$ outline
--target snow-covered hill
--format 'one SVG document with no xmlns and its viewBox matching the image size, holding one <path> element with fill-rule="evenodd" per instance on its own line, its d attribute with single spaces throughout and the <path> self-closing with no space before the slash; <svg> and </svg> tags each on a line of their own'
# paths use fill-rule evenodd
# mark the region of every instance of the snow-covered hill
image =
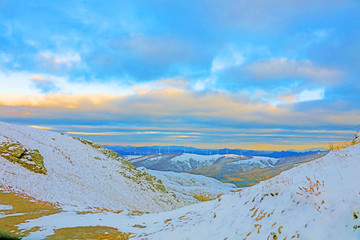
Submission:
<svg viewBox="0 0 360 240">
<path fill-rule="evenodd" d="M 247 160 L 241 160 L 233 162 L 228 163 L 226 164 L 235 165 L 240 165 L 244 168 L 245 172 L 246 170 L 250 170 L 256 168 L 262 168 L 274 166 L 277 162 L 279 160 L 275 158 L 265 157 L 255 156 Z"/>
<path fill-rule="evenodd" d="M 94 143 L 53 132 L 29 128 L 0 122 L 0 187 L 24 193 L 40 200 L 81 207 L 99 207 L 113 209 L 132 209 L 143 211 L 155 212 L 173 209 L 185 205 L 181 201 L 168 192 L 160 180 L 136 169 L 127 162 L 121 159 L 114 153 Z"/>
<path fill-rule="evenodd" d="M 151 170 L 141 167 L 140 166 L 139 170 L 146 171 L 149 175 L 154 176 L 162 181 L 165 187 L 170 191 L 176 193 L 177 197 L 184 202 L 189 203 L 195 203 L 199 202 L 194 198 L 194 195 L 202 195 L 208 197 L 206 198 L 214 199 L 221 195 L 230 193 L 230 191 L 236 191 L 237 189 L 235 185 L 230 183 L 223 183 L 215 179 L 207 177 L 201 175 L 197 175 L 186 173 L 179 173 L 167 171 L 161 171 Z"/>
<path fill-rule="evenodd" d="M 125 156 L 125 158 L 137 167 L 144 167 L 148 169 L 164 171 L 185 172 L 193 171 L 199 169 L 217 165 L 218 164 L 225 165 L 225 169 L 231 166 L 237 166 L 238 172 L 249 171 L 253 169 L 272 167 L 276 165 L 293 162 L 298 162 L 312 160 L 316 154 L 305 155 L 303 156 L 279 158 L 266 157 L 258 156 L 248 157 L 232 154 L 218 155 L 220 154 L 212 155 L 203 155 L 184 153 L 178 153 L 176 154 L 155 154 L 144 156 L 137 156 L 133 155 Z M 324 151 L 319 157 L 324 155 Z"/>
<path fill-rule="evenodd" d="M 298 239 L 311 240 L 334 239 L 360 240 L 360 186 L 359 182 L 360 164 L 360 144 L 345 149 L 334 151 L 319 159 L 298 166 L 282 173 L 276 177 L 240 191 L 225 195 L 216 200 L 192 205 L 167 212 L 130 217 L 126 214 L 102 213 L 79 215 L 69 212 L 65 212 L 29 221 L 19 226 L 24 229 L 30 229 L 36 226 L 41 226 L 40 230 L 31 234 L 28 238 L 45 236 L 53 233 L 53 229 L 80 226 L 109 226 L 117 228 L 122 232 L 128 233 L 136 239 L 215 239 L 225 239 L 229 240 L 236 239 L 256 240 L 261 239 L 282 240 Z"/>
<path fill-rule="evenodd" d="M 214 178 L 220 181 L 233 183 L 240 187 L 244 187 L 251 186 L 261 181 L 268 179 L 277 175 L 283 171 L 290 169 L 302 163 L 314 160 L 324 156 L 328 152 L 318 152 L 305 155 L 289 157 L 277 158 L 258 156 L 248 157 L 234 154 L 218 155 L 202 155 L 185 153 L 169 154 L 155 154 L 144 156 L 129 155 L 124 157 L 137 167 L 144 167 L 153 170 L 179 172 L 187 172 L 193 174 L 201 175 Z"/>
<path fill-rule="evenodd" d="M 136 158 L 132 156 L 126 156 L 125 159 L 129 160 L 134 166 L 138 167 L 142 166 L 149 169 L 164 171 L 185 172 L 200 168 L 214 164 L 218 159 L 223 158 L 223 155 L 202 155 L 186 153 L 181 153 L 177 154 L 156 154 L 145 156 L 141 156 Z"/>
</svg>

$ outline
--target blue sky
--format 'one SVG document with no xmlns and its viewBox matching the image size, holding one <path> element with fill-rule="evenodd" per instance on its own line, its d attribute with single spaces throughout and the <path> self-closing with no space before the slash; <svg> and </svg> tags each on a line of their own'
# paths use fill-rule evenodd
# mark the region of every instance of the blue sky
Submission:
<svg viewBox="0 0 360 240">
<path fill-rule="evenodd" d="M 234 0 L 180 1 L 89 1 L 15 1 L 0 0 L 0 116 L 0 120 L 62 131 L 107 144 L 142 145 L 181 145 L 203 147 L 242 147 L 258 149 L 275 149 L 302 148 L 326 145 L 330 142 L 351 139 L 360 125 L 360 1 L 337 1 Z"/>
</svg>

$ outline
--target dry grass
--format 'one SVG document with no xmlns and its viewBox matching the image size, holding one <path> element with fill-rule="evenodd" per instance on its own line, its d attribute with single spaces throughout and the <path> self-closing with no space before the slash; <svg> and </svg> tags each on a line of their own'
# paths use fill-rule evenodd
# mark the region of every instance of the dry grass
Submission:
<svg viewBox="0 0 360 240">
<path fill-rule="evenodd" d="M 64 228 L 55 230 L 53 235 L 47 237 L 47 239 L 100 239 L 121 240 L 127 240 L 129 239 L 131 234 L 130 233 L 126 233 L 120 232 L 116 229 L 111 227 L 97 226 L 91 226 L 87 227 L 82 227 Z"/>
<path fill-rule="evenodd" d="M 216 198 L 212 198 L 206 194 L 194 194 L 193 197 L 199 201 L 201 201 L 201 202 L 214 200 Z"/>
<path fill-rule="evenodd" d="M 351 141 L 340 141 L 335 143 L 331 142 L 329 144 L 329 150 L 338 150 L 346 148 L 350 146 L 352 146 L 356 144 L 357 144 L 357 140 L 356 142 L 355 139 Z"/>
<path fill-rule="evenodd" d="M 6 205 L 10 205 L 14 208 L 10 210 L 0 210 L 6 216 L 0 219 L 0 228 L 3 233 L 2 234 L 8 233 L 16 237 L 20 237 L 25 236 L 30 232 L 35 229 L 28 231 L 23 232 L 18 229 L 17 225 L 31 219 L 35 219 L 43 216 L 50 215 L 61 211 L 55 206 L 51 204 L 35 200 L 28 196 L 21 194 L 0 190 L 0 203 Z"/>
</svg>

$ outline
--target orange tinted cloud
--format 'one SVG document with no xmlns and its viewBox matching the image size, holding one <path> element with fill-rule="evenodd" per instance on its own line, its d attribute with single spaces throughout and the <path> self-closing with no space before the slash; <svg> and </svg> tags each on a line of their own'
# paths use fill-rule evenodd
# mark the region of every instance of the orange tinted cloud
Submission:
<svg viewBox="0 0 360 240">
<path fill-rule="evenodd" d="M 16 107 L 20 106 L 25 107 L 55 108 L 81 108 L 89 105 L 94 106 L 100 105 L 106 102 L 118 98 L 122 97 L 118 95 L 96 94 L 49 94 L 37 95 L 33 94 L 29 95 L 19 94 L 0 94 L 0 105 Z"/>
<path fill-rule="evenodd" d="M 44 81 L 45 79 L 45 78 L 41 76 L 36 76 L 36 75 L 32 77 L 31 76 L 31 80 L 36 81 Z"/>
<path fill-rule="evenodd" d="M 33 126 L 29 126 L 32 128 L 46 130 L 54 130 L 54 129 L 50 127 L 41 126 L 31 125 Z"/>
<path fill-rule="evenodd" d="M 0 94 L 0 105 L 12 107 L 23 107 L 35 117 L 39 115 L 43 118 L 53 118 L 54 114 L 60 118 L 74 118 L 88 120 L 103 120 L 135 122 L 150 122 L 158 124 L 162 122 L 183 123 L 213 122 L 229 124 L 235 124 L 241 127 L 245 123 L 249 123 L 257 127 L 268 124 L 275 126 L 313 126 L 314 123 L 331 123 L 335 121 L 339 123 L 354 124 L 359 121 L 359 117 L 355 111 L 350 112 L 346 115 L 339 117 L 326 113 L 320 114 L 304 112 L 295 112 L 290 109 L 280 106 L 275 106 L 265 102 L 256 102 L 238 94 L 217 91 L 202 93 L 195 93 L 184 89 L 168 87 L 170 88 L 156 89 L 149 91 L 127 95 L 99 94 L 46 94 L 38 95 L 34 94 L 30 95 L 18 94 Z"/>
</svg>

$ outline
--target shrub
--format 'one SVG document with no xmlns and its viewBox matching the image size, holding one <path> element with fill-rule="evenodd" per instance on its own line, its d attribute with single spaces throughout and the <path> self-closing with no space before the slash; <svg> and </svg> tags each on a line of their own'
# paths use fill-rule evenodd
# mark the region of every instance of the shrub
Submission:
<svg viewBox="0 0 360 240">
<path fill-rule="evenodd" d="M 329 142 L 329 150 L 337 150 L 349 147 L 350 146 L 355 145 L 359 143 L 360 143 L 360 132 L 357 132 L 355 135 L 354 139 L 350 141 L 340 141 L 336 143 Z"/>
<path fill-rule="evenodd" d="M 338 150 L 346 148 L 353 145 L 354 145 L 358 143 L 354 140 L 350 141 L 340 141 L 336 143 L 329 143 L 329 150 Z"/>
<path fill-rule="evenodd" d="M 47 171 L 44 165 L 43 157 L 37 149 L 28 150 L 22 145 L 19 142 L 11 141 L 10 142 L 6 142 L 0 143 L 0 156 L 10 161 L 10 162 L 14 162 L 20 164 L 25 168 L 36 173 L 46 174 L 48 172 Z"/>
<path fill-rule="evenodd" d="M 11 233 L 4 231 L 0 230 L 0 239 L 4 239 L 15 240 L 21 239 L 21 237 L 16 235 L 12 235 Z"/>
<path fill-rule="evenodd" d="M 209 195 L 205 194 L 194 194 L 193 197 L 199 201 L 203 202 L 204 201 L 210 201 L 215 199 L 216 198 L 211 198 Z"/>
</svg>

